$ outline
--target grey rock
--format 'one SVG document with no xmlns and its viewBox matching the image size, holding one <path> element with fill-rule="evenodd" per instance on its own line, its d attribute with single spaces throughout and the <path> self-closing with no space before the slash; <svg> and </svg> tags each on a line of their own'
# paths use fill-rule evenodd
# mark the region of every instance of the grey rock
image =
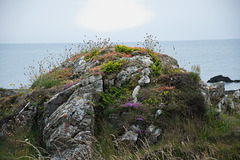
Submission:
<svg viewBox="0 0 240 160">
<path fill-rule="evenodd" d="M 84 57 L 80 57 L 77 61 L 76 63 L 75 61 L 72 71 L 74 74 L 79 73 L 85 73 L 87 66 L 87 62 L 83 59 L 86 57 L 82 56 Z"/>
<path fill-rule="evenodd" d="M 67 149 L 61 152 L 55 152 L 51 157 L 51 159 L 58 160 L 84 160 L 88 159 L 88 160 L 93 158 L 93 152 L 90 147 L 91 146 L 84 144 L 82 144 L 80 145 L 75 148 Z"/>
<path fill-rule="evenodd" d="M 141 87 L 139 85 L 135 87 L 133 91 L 132 96 L 134 99 L 135 104 L 137 101 L 137 96 Z"/>
<path fill-rule="evenodd" d="M 212 106 L 211 99 L 210 101 L 210 97 L 209 86 L 208 88 L 207 84 L 200 80 L 199 83 L 201 85 L 200 90 L 204 98 L 204 103 L 208 106 Z"/>
<path fill-rule="evenodd" d="M 121 136 L 120 141 L 122 142 L 126 142 L 135 143 L 137 141 L 138 135 L 138 134 L 132 131 L 127 131 Z"/>
<path fill-rule="evenodd" d="M 148 67 L 153 64 L 153 61 L 152 61 L 150 56 L 135 56 L 133 57 L 132 57 L 128 60 L 132 61 L 141 62 L 139 63 L 146 67 Z"/>
<path fill-rule="evenodd" d="M 93 110 L 94 104 L 98 103 L 99 97 L 100 99 L 99 93 L 103 91 L 103 82 L 101 76 L 91 76 L 82 81 L 77 85 L 78 87 L 74 92 L 68 99 L 68 100 L 57 108 L 46 121 L 46 124 L 43 130 L 43 139 L 46 145 L 47 149 L 51 151 L 52 155 L 57 157 L 57 154 L 53 154 L 58 150 L 64 154 L 65 159 L 69 159 L 70 155 L 70 160 L 80 156 L 83 160 L 83 154 L 86 150 L 86 154 L 90 153 L 90 146 L 94 138 L 93 134 L 94 122 L 94 108 Z M 72 158 L 71 156 L 75 154 Z"/>
<path fill-rule="evenodd" d="M 99 65 L 99 61 L 94 62 L 90 61 L 88 61 L 88 62 L 84 60 L 85 58 L 85 56 L 81 57 L 74 63 L 72 70 L 73 75 L 83 75 L 88 72 L 88 70 L 92 67 L 97 66 L 95 65 Z"/>
<path fill-rule="evenodd" d="M 146 134 L 148 136 L 152 134 L 156 127 L 152 124 L 147 128 L 145 135 Z"/>
<path fill-rule="evenodd" d="M 155 113 L 155 118 L 156 118 L 162 114 L 162 111 L 161 110 L 157 110 L 156 115 Z"/>
<path fill-rule="evenodd" d="M 48 118 L 57 108 L 65 102 L 67 101 L 67 100 L 74 91 L 73 88 L 69 88 L 65 90 L 59 93 L 58 93 L 51 98 L 50 100 L 45 103 L 44 104 L 44 117 Z"/>
<path fill-rule="evenodd" d="M 222 97 L 225 95 L 225 86 L 224 82 L 219 82 L 211 84 L 209 88 L 210 88 L 210 96 L 211 98 Z"/>
<path fill-rule="evenodd" d="M 234 92 L 233 95 L 234 99 L 239 99 L 240 97 L 240 90 L 238 90 Z"/>
<path fill-rule="evenodd" d="M 128 130 L 131 131 L 135 132 L 135 133 L 139 131 L 140 130 L 139 125 L 135 126 L 136 125 L 131 125 L 133 126 L 130 126 Z"/>
<path fill-rule="evenodd" d="M 225 112 L 232 111 L 230 110 L 235 108 L 235 106 L 233 100 L 226 95 L 220 100 L 220 102 L 218 104 L 218 112 Z"/>
<path fill-rule="evenodd" d="M 159 137 L 161 133 L 161 129 L 157 129 L 152 123 L 147 129 L 145 133 L 145 134 L 149 145 L 155 144 L 153 143 L 157 142 L 158 138 Z"/>
<path fill-rule="evenodd" d="M 133 66 L 129 67 L 125 70 L 124 70 L 119 73 L 118 74 L 116 78 L 117 78 L 116 83 L 116 87 L 119 87 L 123 84 L 129 81 L 135 74 L 139 69 L 137 66 Z"/>
<path fill-rule="evenodd" d="M 163 65 L 170 65 L 174 68 L 179 68 L 179 64 L 178 64 L 177 60 L 169 56 L 165 56 L 161 58 L 161 61 Z"/>
<path fill-rule="evenodd" d="M 142 75 L 142 76 L 138 82 L 141 86 L 143 86 L 149 83 L 150 83 L 150 78 L 148 77 L 151 72 L 150 68 L 145 68 L 141 71 Z"/>
<path fill-rule="evenodd" d="M 143 85 L 150 83 L 150 78 L 148 76 L 145 76 L 141 77 L 141 78 L 138 82 L 141 86 L 145 86 Z"/>
</svg>

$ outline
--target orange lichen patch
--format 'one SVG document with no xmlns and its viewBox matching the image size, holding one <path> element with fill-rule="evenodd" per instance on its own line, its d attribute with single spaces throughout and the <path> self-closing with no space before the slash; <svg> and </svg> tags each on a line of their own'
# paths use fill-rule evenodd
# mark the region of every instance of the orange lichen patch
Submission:
<svg viewBox="0 0 240 160">
<path fill-rule="evenodd" d="M 166 54 L 160 54 L 164 57 L 168 57 L 168 55 Z"/>
<path fill-rule="evenodd" d="M 71 61 L 79 58 L 83 56 L 80 52 L 79 54 L 74 55 L 73 57 L 66 60 L 67 61 Z"/>
<path fill-rule="evenodd" d="M 96 67 L 92 67 L 88 70 L 91 72 L 94 72 L 100 69 L 100 66 L 94 66 Z"/>
<path fill-rule="evenodd" d="M 116 53 L 122 57 L 131 57 L 131 55 L 130 54 L 122 53 Z"/>
<path fill-rule="evenodd" d="M 108 53 L 107 53 L 103 55 L 99 55 L 97 58 L 99 61 L 103 61 L 107 62 L 107 61 L 116 59 L 118 56 L 118 54 L 114 52 L 110 52 Z"/>
<path fill-rule="evenodd" d="M 175 89 L 175 86 L 169 86 L 166 85 L 162 86 L 158 88 L 150 89 L 153 91 L 158 93 L 162 91 L 168 90 L 172 90 Z"/>
</svg>

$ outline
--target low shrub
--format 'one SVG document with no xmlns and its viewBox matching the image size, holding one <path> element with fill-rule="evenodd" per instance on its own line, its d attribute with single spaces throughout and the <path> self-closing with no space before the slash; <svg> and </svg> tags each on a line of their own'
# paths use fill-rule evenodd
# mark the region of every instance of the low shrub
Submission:
<svg viewBox="0 0 240 160">
<path fill-rule="evenodd" d="M 194 72 L 190 72 L 189 74 L 189 78 L 194 79 L 192 80 L 196 83 L 200 81 L 200 78 L 199 74 L 198 74 Z"/>
</svg>

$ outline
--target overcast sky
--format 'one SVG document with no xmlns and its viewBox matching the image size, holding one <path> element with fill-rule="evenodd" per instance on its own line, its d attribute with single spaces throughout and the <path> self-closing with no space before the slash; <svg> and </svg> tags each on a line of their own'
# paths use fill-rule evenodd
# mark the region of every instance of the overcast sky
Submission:
<svg viewBox="0 0 240 160">
<path fill-rule="evenodd" d="M 141 41 L 147 32 L 148 33 L 157 36 L 158 40 L 164 41 L 167 40 L 194 40 L 217 39 L 240 39 L 240 0 L 0 0 L 0 43 L 52 43 L 81 42 L 84 38 L 84 34 L 90 38 L 96 35 L 100 37 L 106 38 L 110 37 L 112 41 Z"/>
</svg>

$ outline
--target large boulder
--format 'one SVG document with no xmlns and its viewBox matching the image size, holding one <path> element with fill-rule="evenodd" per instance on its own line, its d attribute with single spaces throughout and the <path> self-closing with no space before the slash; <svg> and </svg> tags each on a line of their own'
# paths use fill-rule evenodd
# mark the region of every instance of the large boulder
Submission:
<svg viewBox="0 0 240 160">
<path fill-rule="evenodd" d="M 55 110 L 47 120 L 45 126 L 43 130 L 43 139 L 45 143 L 47 148 L 51 153 L 51 154 L 54 159 L 60 159 L 60 157 L 63 159 L 84 159 L 87 157 L 91 156 L 91 151 L 89 147 L 94 139 L 94 104 L 96 104 L 100 98 L 99 93 L 103 92 L 103 82 L 101 76 L 93 76 L 88 78 L 81 82 L 81 86 L 77 89 L 74 92 L 65 103 L 64 103 Z M 61 155 L 58 154 L 60 150 Z"/>
</svg>

